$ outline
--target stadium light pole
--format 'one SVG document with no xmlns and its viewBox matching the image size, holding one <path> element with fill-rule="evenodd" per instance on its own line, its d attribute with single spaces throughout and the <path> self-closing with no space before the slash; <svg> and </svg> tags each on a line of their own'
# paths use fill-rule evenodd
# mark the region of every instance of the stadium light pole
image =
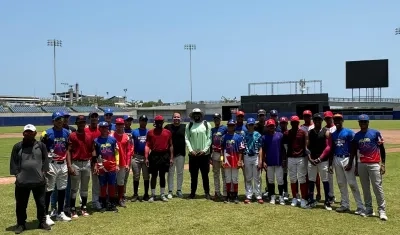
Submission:
<svg viewBox="0 0 400 235">
<path fill-rule="evenodd" d="M 400 35 L 400 27 L 398 28 L 396 28 L 395 31 L 395 35 Z"/>
<path fill-rule="evenodd" d="M 192 50 L 196 50 L 196 44 L 185 44 L 184 47 L 185 50 L 189 50 L 189 59 L 190 65 L 189 63 L 190 71 L 190 100 L 192 104 L 193 102 L 193 97 L 192 80 L 192 76 L 191 55 Z"/>
<path fill-rule="evenodd" d="M 125 104 L 127 100 L 126 94 L 127 90 L 127 89 L 126 87 L 124 90 L 123 88 L 123 90 L 125 94 L 124 98 Z"/>
<path fill-rule="evenodd" d="M 62 47 L 62 41 L 60 40 L 53 39 L 49 39 L 47 42 L 47 46 L 49 46 L 53 47 L 53 61 L 54 79 L 54 99 L 55 105 L 57 102 L 57 90 L 56 73 L 56 47 Z"/>
</svg>

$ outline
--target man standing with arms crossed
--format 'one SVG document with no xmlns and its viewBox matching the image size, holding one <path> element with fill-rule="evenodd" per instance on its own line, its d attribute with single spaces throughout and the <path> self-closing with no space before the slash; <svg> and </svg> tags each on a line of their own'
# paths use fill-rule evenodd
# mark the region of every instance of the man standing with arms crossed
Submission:
<svg viewBox="0 0 400 235">
<path fill-rule="evenodd" d="M 225 125 L 221 125 L 221 114 L 215 113 L 213 117 L 214 122 L 214 126 L 211 130 L 212 148 L 211 147 L 212 153 L 212 162 L 214 182 L 215 193 L 214 197 L 214 201 L 218 201 L 220 199 L 227 196 L 226 185 L 225 172 L 222 167 L 222 163 L 220 159 L 221 147 L 221 137 L 227 133 L 227 128 Z M 221 196 L 220 186 L 221 180 L 221 176 L 223 184 L 222 186 L 223 190 L 223 194 Z"/>
<path fill-rule="evenodd" d="M 173 164 L 170 168 L 168 174 L 168 188 L 169 192 L 167 198 L 172 200 L 174 188 L 174 175 L 176 170 L 177 176 L 177 189 L 176 194 L 179 198 L 183 197 L 182 191 L 183 177 L 185 158 L 186 154 L 185 131 L 186 125 L 181 123 L 181 117 L 180 113 L 173 113 L 173 124 L 167 124 L 164 128 L 168 130 L 172 133 L 172 140 L 174 149 L 174 153 Z"/>
<path fill-rule="evenodd" d="M 372 199 L 370 189 L 370 185 L 371 183 L 377 202 L 380 220 L 387 221 L 388 219 L 386 212 L 386 203 L 384 197 L 384 193 L 382 185 L 382 177 L 385 173 L 385 166 L 386 154 L 384 146 L 384 141 L 379 131 L 369 128 L 369 115 L 361 114 L 358 119 L 360 131 L 355 134 L 353 142 L 352 153 L 348 164 L 346 170 L 351 171 L 355 155 L 358 159 L 358 168 L 357 165 L 357 159 L 356 161 L 357 173 L 358 173 L 363 191 L 365 205 L 366 207 L 366 216 L 372 216 L 374 215 L 372 203 Z"/>
<path fill-rule="evenodd" d="M 356 208 L 355 214 L 364 216 L 365 215 L 363 203 L 362 202 L 360 193 L 355 174 L 354 173 L 354 165 L 351 171 L 349 167 L 346 171 L 345 168 L 349 162 L 350 153 L 351 149 L 351 143 L 353 140 L 354 132 L 349 129 L 343 127 L 343 116 L 340 114 L 335 114 L 333 118 L 336 127 L 336 131 L 332 133 L 333 161 L 333 165 L 335 170 L 337 181 L 341 195 L 341 206 L 335 210 L 338 212 L 350 212 L 350 206 L 348 188 L 348 184 L 350 187 L 357 205 L 357 210 Z"/>
<path fill-rule="evenodd" d="M 191 177 L 191 192 L 189 198 L 194 199 L 196 194 L 198 181 L 198 173 L 200 169 L 202 177 L 204 190 L 206 200 L 210 199 L 210 193 L 209 180 L 208 176 L 210 169 L 210 161 L 211 157 L 210 153 L 211 141 L 211 126 L 208 122 L 203 120 L 203 112 L 198 108 L 194 108 L 190 116 L 193 121 L 186 125 L 185 137 L 186 145 L 189 151 L 189 170 Z"/>
<path fill-rule="evenodd" d="M 133 192 L 134 192 L 131 202 L 135 202 L 140 199 L 138 193 L 139 184 L 140 178 L 142 172 L 144 183 L 144 195 L 142 199 L 144 201 L 149 201 L 149 194 L 148 194 L 150 182 L 149 181 L 149 175 L 148 162 L 145 161 L 145 149 L 148 130 L 146 127 L 147 125 L 148 119 L 146 115 L 141 115 L 139 118 L 139 128 L 133 130 L 132 135 L 133 140 L 134 144 L 134 155 L 131 161 L 131 165 L 133 173 Z"/>
<path fill-rule="evenodd" d="M 93 154 L 94 148 L 93 139 L 91 134 L 86 132 L 85 131 L 86 120 L 85 116 L 81 115 L 76 118 L 76 124 L 78 128 L 76 132 L 71 133 L 69 140 L 67 158 L 67 165 L 71 180 L 71 197 L 70 201 L 71 211 L 71 218 L 78 218 L 78 214 L 75 206 L 76 202 L 76 198 L 79 188 L 80 190 L 79 196 L 82 198 L 81 213 L 82 216 L 88 216 L 87 208 L 88 194 L 88 190 L 91 172 L 91 159 Z"/>
<path fill-rule="evenodd" d="M 332 156 L 330 156 L 329 159 L 329 173 L 328 177 L 330 189 L 329 192 L 329 200 L 330 204 L 331 204 L 335 203 L 334 188 L 333 177 Z M 333 122 L 333 114 L 331 111 L 328 111 L 324 112 L 324 119 L 326 123 L 326 126 L 324 127 L 328 128 L 331 134 L 335 131 L 336 131 L 336 127 Z"/>
</svg>

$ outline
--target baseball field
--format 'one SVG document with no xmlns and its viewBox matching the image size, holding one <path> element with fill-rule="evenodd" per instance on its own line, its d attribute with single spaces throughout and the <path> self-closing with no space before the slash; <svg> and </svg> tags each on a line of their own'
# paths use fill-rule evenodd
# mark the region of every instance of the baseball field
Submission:
<svg viewBox="0 0 400 235">
<path fill-rule="evenodd" d="M 400 197 L 400 170 L 400 121 L 391 121 L 370 121 L 370 127 L 380 130 L 384 138 L 388 155 L 386 163 L 386 172 L 383 183 L 387 204 L 387 214 L 390 219 L 386 222 L 380 221 L 378 217 L 364 218 L 351 214 L 340 214 L 333 211 L 324 210 L 322 204 L 312 210 L 308 210 L 286 206 L 266 204 L 262 205 L 254 204 L 246 205 L 242 203 L 237 205 L 219 203 L 207 201 L 200 196 L 194 200 L 179 199 L 175 198 L 166 203 L 158 201 L 152 204 L 144 202 L 128 203 L 126 209 L 122 208 L 118 213 L 94 213 L 90 216 L 85 218 L 81 217 L 71 222 L 56 222 L 50 233 L 60 234 L 139 234 L 295 234 L 398 234 L 400 221 L 400 204 L 395 203 Z M 22 138 L 22 127 L 0 127 L 0 187 L 2 203 L 0 205 L 1 217 L 0 224 L 3 228 L 4 234 L 12 234 L 16 221 L 15 217 L 14 178 L 9 176 L 9 160 L 12 146 Z M 32 195 L 28 208 L 28 229 L 33 229 L 37 227 L 36 214 Z M 190 182 L 189 173 L 185 169 L 183 192 L 187 194 L 190 189 Z M 358 126 L 357 121 L 345 121 L 344 126 L 356 130 Z M 28 230 L 23 234 L 45 234 L 49 233 L 39 230 Z M 240 173 L 239 188 L 243 195 L 243 175 Z M 132 179 L 130 177 L 128 195 L 132 195 Z M 340 194 L 335 182 L 335 194 L 339 202 Z M 211 192 L 213 191 L 212 171 L 209 176 L 210 180 Z M 198 194 L 203 194 L 201 183 L 198 188 Z M 38 132 L 45 130 L 46 126 L 39 126 Z M 355 204 L 353 200 L 351 209 L 355 210 Z M 265 176 L 263 176 L 263 189 L 265 184 Z"/>
</svg>

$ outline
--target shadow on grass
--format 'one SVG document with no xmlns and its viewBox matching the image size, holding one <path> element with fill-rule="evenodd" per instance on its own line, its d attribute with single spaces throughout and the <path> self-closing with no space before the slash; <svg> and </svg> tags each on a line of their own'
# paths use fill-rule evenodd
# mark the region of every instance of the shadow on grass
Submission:
<svg viewBox="0 0 400 235">
<path fill-rule="evenodd" d="M 26 225 L 26 230 L 24 231 L 29 230 L 41 230 L 37 227 L 39 226 L 39 222 L 38 220 L 34 220 L 32 221 L 26 222 L 25 227 Z M 12 232 L 16 229 L 16 225 L 13 225 L 8 227 L 4 230 L 8 232 Z"/>
</svg>

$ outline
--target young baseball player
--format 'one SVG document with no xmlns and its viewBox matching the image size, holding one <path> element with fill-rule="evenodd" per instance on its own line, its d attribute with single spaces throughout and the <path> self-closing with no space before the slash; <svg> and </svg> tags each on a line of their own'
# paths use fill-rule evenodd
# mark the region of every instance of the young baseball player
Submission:
<svg viewBox="0 0 400 235">
<path fill-rule="evenodd" d="M 242 166 L 242 154 L 245 149 L 245 147 L 242 135 L 235 133 L 236 122 L 232 119 L 227 122 L 227 133 L 222 137 L 221 142 L 221 157 L 223 165 L 225 172 L 226 181 L 227 195 L 224 200 L 225 203 L 232 201 L 239 204 L 238 191 L 238 175 L 239 170 Z"/>
<path fill-rule="evenodd" d="M 307 149 L 308 141 L 308 133 L 303 130 L 299 128 L 300 120 L 298 116 L 291 116 L 290 123 L 292 127 L 288 132 L 288 148 L 287 152 L 289 177 L 290 177 L 292 193 L 293 197 L 298 194 L 298 190 L 297 181 L 300 185 L 300 190 L 302 199 L 300 200 L 300 204 L 302 208 L 306 208 L 307 204 L 306 201 L 308 194 L 308 186 L 306 182 L 307 168 L 307 158 L 305 157 L 309 150 Z M 293 198 L 291 205 L 293 206 L 297 206 L 298 202 L 297 198 Z"/>
<path fill-rule="evenodd" d="M 236 114 L 236 121 L 235 132 L 240 135 L 241 135 L 243 139 L 247 130 L 246 125 L 244 123 L 244 119 L 245 113 L 242 111 L 238 111 Z M 243 174 L 244 184 L 246 188 L 246 184 L 245 177 L 246 177 L 245 172 L 245 168 L 243 167 L 241 167 Z"/>
<path fill-rule="evenodd" d="M 355 134 L 353 142 L 353 151 L 347 168 L 348 170 L 352 169 L 352 164 L 355 155 L 358 159 L 358 168 L 356 163 L 357 171 L 363 191 L 364 199 L 366 210 L 365 212 L 366 216 L 374 216 L 370 187 L 371 183 L 377 202 L 379 215 L 380 219 L 384 221 L 388 220 L 386 213 L 386 205 L 382 183 L 382 177 L 385 173 L 385 166 L 386 154 L 384 146 L 384 141 L 380 132 L 369 128 L 369 115 L 361 114 L 358 119 L 360 131 Z"/>
<path fill-rule="evenodd" d="M 266 170 L 268 177 L 268 189 L 270 190 L 268 193 L 270 197 L 270 203 L 274 205 L 276 201 L 275 190 L 275 177 L 278 184 L 279 202 L 281 205 L 285 205 L 284 196 L 283 198 L 284 190 L 283 171 L 284 165 L 286 161 L 286 151 L 284 145 L 282 132 L 276 132 L 276 126 L 275 122 L 272 118 L 266 121 L 266 134 L 262 138 L 262 149 L 261 151 L 263 163 L 262 167 Z"/>
<path fill-rule="evenodd" d="M 353 170 L 347 169 L 346 171 L 345 169 L 349 162 L 351 153 L 351 143 L 354 136 L 354 132 L 349 129 L 343 127 L 343 116 L 340 114 L 335 114 L 333 118 L 336 127 L 336 131 L 331 134 L 333 143 L 332 145 L 333 151 L 333 164 L 335 171 L 337 181 L 341 195 L 341 206 L 335 210 L 338 212 L 346 212 L 350 211 L 350 206 L 348 188 L 348 184 L 350 187 L 357 205 L 357 210 L 356 208 L 355 214 L 365 216 L 364 207 L 362 202 L 360 193 L 356 178 L 354 171 L 355 167 L 351 165 Z"/>
<path fill-rule="evenodd" d="M 115 131 L 115 125 L 116 124 L 112 123 L 113 112 L 114 111 L 109 108 L 108 108 L 104 110 L 104 121 L 108 123 L 110 133 L 111 131 Z"/>
<path fill-rule="evenodd" d="M 333 168 L 332 163 L 333 158 L 332 154 L 330 154 L 329 161 L 329 173 L 328 177 L 330 189 L 329 190 L 329 201 L 331 204 L 335 203 L 336 200 L 334 194 L 333 172 Z M 324 113 L 324 118 L 326 125 L 325 127 L 328 128 L 331 134 L 335 131 L 336 131 L 336 127 L 333 122 L 333 114 L 331 111 L 327 111 L 325 112 Z"/>
<path fill-rule="evenodd" d="M 124 199 L 124 195 L 125 187 L 124 188 L 125 175 L 129 173 L 131 157 L 133 152 L 133 146 L 129 137 L 124 131 L 125 122 L 123 118 L 117 118 L 115 122 L 116 126 L 116 131 L 111 135 L 116 139 L 118 147 L 119 157 L 119 169 L 117 173 L 117 184 L 118 202 L 120 207 L 126 207 Z"/>
<path fill-rule="evenodd" d="M 118 212 L 116 206 L 118 203 L 116 196 L 115 184 L 116 186 L 117 173 L 119 169 L 119 151 L 117 141 L 115 138 L 109 135 L 109 124 L 106 122 L 99 122 L 99 129 L 101 133 L 99 137 L 94 140 L 95 148 L 94 157 L 93 161 L 95 161 L 95 172 L 98 176 L 100 185 L 100 195 L 99 200 L 102 206 L 100 211 L 104 212 L 107 210 L 111 211 Z M 109 200 L 110 204 L 107 204 L 107 193 L 108 191 Z"/>
<path fill-rule="evenodd" d="M 288 128 L 288 118 L 286 117 L 282 117 L 279 119 L 279 123 L 281 131 L 281 132 L 283 135 L 283 143 L 285 155 L 286 157 L 287 152 L 287 148 L 288 148 L 287 144 Z M 283 160 L 283 184 L 283 188 L 284 192 L 283 194 L 284 200 L 285 202 L 289 200 L 288 185 L 288 177 L 287 162 L 287 158 Z"/>
<path fill-rule="evenodd" d="M 86 123 L 86 116 L 80 115 L 76 117 L 75 123 L 77 126 L 77 131 L 72 133 L 69 138 L 68 150 L 67 157 L 67 161 L 68 171 L 70 175 L 71 179 L 71 197 L 70 201 L 71 211 L 71 218 L 78 218 L 78 214 L 75 207 L 77 194 L 80 188 L 80 194 L 82 201 L 81 208 L 81 216 L 88 216 L 87 207 L 86 208 L 88 197 L 88 190 L 91 172 L 91 159 L 93 154 L 94 148 L 92 135 L 84 130 Z"/>
<path fill-rule="evenodd" d="M 258 203 L 262 204 L 263 202 L 261 190 L 261 168 L 258 166 L 261 166 L 260 162 L 262 162 L 262 157 L 259 153 L 262 145 L 261 134 L 255 130 L 255 118 L 247 118 L 247 128 L 249 130 L 245 133 L 244 144 L 245 142 L 244 160 L 244 164 L 246 176 L 245 180 L 246 184 L 245 192 L 246 190 L 246 198 L 244 202 L 247 204 L 251 202 L 253 194 L 258 202 Z"/>
<path fill-rule="evenodd" d="M 212 162 L 214 181 L 214 185 L 215 191 L 214 200 L 217 201 L 223 197 L 227 196 L 226 186 L 225 173 L 224 169 L 222 167 L 220 158 L 221 154 L 221 137 L 227 133 L 227 127 L 221 124 L 221 116 L 219 113 L 215 113 L 213 117 L 214 122 L 214 126 L 211 130 L 212 138 Z M 222 185 L 223 192 L 222 196 L 220 191 L 221 187 L 220 185 L 221 181 L 221 176 L 223 184 Z"/>
<path fill-rule="evenodd" d="M 68 145 L 69 131 L 63 128 L 63 112 L 56 112 L 52 114 L 53 127 L 43 132 L 41 136 L 41 141 L 46 145 L 51 162 L 50 161 L 49 168 L 50 170 L 46 173 L 47 185 L 45 202 L 46 204 L 46 222 L 49 226 L 54 225 L 54 221 L 50 218 L 49 211 L 49 206 L 51 198 L 51 195 L 56 185 L 57 186 L 58 196 L 57 220 L 64 221 L 72 221 L 64 212 L 65 195 L 68 179 L 68 170 L 66 160 Z"/>
<path fill-rule="evenodd" d="M 325 206 L 324 204 L 326 210 L 332 210 L 331 206 L 329 202 L 329 184 L 328 180 L 329 170 L 329 164 L 328 159 L 330 154 L 332 142 L 330 134 L 329 129 L 322 126 L 323 117 L 317 112 L 313 117 L 314 128 L 309 131 L 309 145 L 308 147 L 310 151 L 308 166 L 309 188 L 308 207 L 311 208 L 315 206 L 314 195 L 314 189 L 317 177 L 318 172 L 323 183 L 324 190 L 325 196 Z"/>
<path fill-rule="evenodd" d="M 125 203 L 126 199 L 126 186 L 128 181 L 130 169 L 131 169 L 131 164 L 134 152 L 133 150 L 134 146 L 134 144 L 132 134 L 133 131 L 131 127 L 133 119 L 132 117 L 128 115 L 124 115 L 124 131 L 125 133 L 128 137 L 130 141 L 129 140 L 130 147 L 132 150 L 131 155 L 126 157 L 130 158 L 129 159 L 129 163 L 127 168 L 125 168 L 126 172 L 125 171 L 124 186 L 124 191 L 123 200 Z"/>
<path fill-rule="evenodd" d="M 134 146 L 134 155 L 131 164 L 132 169 L 133 173 L 133 196 L 131 201 L 134 202 L 140 199 L 138 193 L 140 177 L 141 173 L 143 175 L 144 185 L 144 194 L 142 200 L 147 201 L 149 200 L 149 185 L 150 187 L 149 174 L 148 163 L 145 162 L 145 149 L 148 130 L 146 127 L 148 120 L 147 116 L 143 115 L 139 117 L 139 128 L 133 130 L 132 135 Z"/>
<path fill-rule="evenodd" d="M 157 181 L 157 177 L 160 176 L 160 197 L 163 202 L 167 202 L 169 200 L 165 195 L 165 191 L 166 181 L 165 174 L 169 171 L 169 167 L 173 164 L 174 150 L 172 140 L 172 135 L 170 131 L 163 128 L 164 120 L 163 116 L 157 115 L 154 120 L 154 128 L 148 131 L 146 142 L 145 153 L 145 160 L 149 165 L 149 171 L 151 175 L 151 192 L 152 194 L 148 202 L 155 202 L 155 192 Z"/>
</svg>

